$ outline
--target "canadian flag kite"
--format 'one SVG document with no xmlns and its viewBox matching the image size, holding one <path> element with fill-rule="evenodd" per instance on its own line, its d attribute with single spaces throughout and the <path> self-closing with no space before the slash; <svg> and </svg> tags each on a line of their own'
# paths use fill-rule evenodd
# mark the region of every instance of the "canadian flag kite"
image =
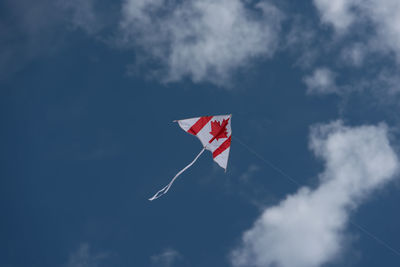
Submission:
<svg viewBox="0 0 400 267">
<path fill-rule="evenodd" d="M 177 177 L 194 164 L 195 162 L 206 149 L 212 152 L 213 159 L 220 166 L 226 170 L 229 154 L 231 142 L 231 115 L 220 115 L 218 116 L 209 116 L 186 119 L 176 121 L 182 129 L 189 133 L 198 137 L 203 145 L 203 148 L 193 161 L 183 169 L 177 173 L 170 183 L 156 193 L 153 197 L 149 199 L 151 201 L 156 199 L 167 193 L 169 189 Z"/>
</svg>

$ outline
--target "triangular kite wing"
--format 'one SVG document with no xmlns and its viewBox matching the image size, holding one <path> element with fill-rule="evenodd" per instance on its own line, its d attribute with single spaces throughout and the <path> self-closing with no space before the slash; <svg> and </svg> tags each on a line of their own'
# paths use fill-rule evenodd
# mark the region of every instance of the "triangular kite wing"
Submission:
<svg viewBox="0 0 400 267">
<path fill-rule="evenodd" d="M 181 128 L 187 132 L 198 137 L 205 148 L 213 153 L 213 158 L 216 163 L 220 166 L 226 170 L 229 154 L 231 142 L 231 115 L 221 115 L 217 116 L 209 116 L 186 119 L 177 121 Z"/>
</svg>

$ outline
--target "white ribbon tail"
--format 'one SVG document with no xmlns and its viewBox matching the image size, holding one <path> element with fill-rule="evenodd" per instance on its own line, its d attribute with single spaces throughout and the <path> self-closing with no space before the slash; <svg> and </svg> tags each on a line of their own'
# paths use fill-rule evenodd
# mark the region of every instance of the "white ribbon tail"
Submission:
<svg viewBox="0 0 400 267">
<path fill-rule="evenodd" d="M 206 147 L 205 146 L 190 164 L 189 164 L 176 174 L 170 182 L 169 184 L 168 184 L 156 193 L 153 197 L 149 198 L 150 201 L 157 199 L 168 192 L 168 191 L 176 179 L 185 171 L 193 165 L 204 151 L 205 151 Z"/>
</svg>

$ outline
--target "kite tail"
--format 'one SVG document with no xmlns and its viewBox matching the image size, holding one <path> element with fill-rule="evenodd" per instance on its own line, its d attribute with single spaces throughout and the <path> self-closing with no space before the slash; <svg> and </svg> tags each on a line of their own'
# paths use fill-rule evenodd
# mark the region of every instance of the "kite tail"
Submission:
<svg viewBox="0 0 400 267">
<path fill-rule="evenodd" d="M 190 164 L 189 164 L 175 175 L 169 184 L 168 184 L 156 193 L 153 197 L 149 198 L 150 201 L 157 199 L 168 192 L 168 191 L 176 179 L 185 171 L 193 165 L 204 151 L 205 151 L 206 147 L 205 146 Z"/>
</svg>

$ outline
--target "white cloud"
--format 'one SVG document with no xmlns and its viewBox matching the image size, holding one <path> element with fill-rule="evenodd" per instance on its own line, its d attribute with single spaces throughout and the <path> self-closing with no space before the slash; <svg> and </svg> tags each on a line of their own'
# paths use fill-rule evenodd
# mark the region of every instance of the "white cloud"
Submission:
<svg viewBox="0 0 400 267">
<path fill-rule="evenodd" d="M 314 3 L 318 9 L 321 13 L 321 20 L 325 23 L 332 23 L 336 30 L 341 31 L 345 30 L 353 23 L 354 19 L 354 14 L 351 10 L 357 0 L 314 0 Z"/>
<path fill-rule="evenodd" d="M 390 49 L 396 53 L 398 60 L 400 60 L 400 2 L 397 0 L 370 0 L 369 3 L 363 3 L 362 7 L 365 11 L 376 25 L 378 33 L 379 43 L 382 42 Z"/>
<path fill-rule="evenodd" d="M 151 256 L 151 261 L 154 266 L 165 267 L 169 267 L 173 266 L 174 263 L 182 258 L 181 254 L 177 251 L 173 249 L 169 248 L 164 250 L 159 254 Z"/>
<path fill-rule="evenodd" d="M 101 266 L 101 264 L 105 259 L 109 258 L 109 254 L 107 253 L 101 253 L 93 254 L 90 249 L 90 246 L 86 243 L 82 243 L 76 251 L 72 253 L 69 257 L 68 264 L 67 262 L 66 267 L 96 267 Z"/>
<path fill-rule="evenodd" d="M 165 71 L 162 76 L 164 82 L 177 81 L 188 76 L 193 82 L 207 81 L 222 84 L 228 81 L 230 73 L 240 67 L 247 66 L 252 59 L 272 56 L 277 46 L 282 14 L 274 5 L 267 1 L 261 1 L 254 5 L 248 1 L 234 0 L 196 0 L 180 2 L 175 1 L 157 0 L 146 1 L 142 0 L 125 0 L 122 11 L 123 17 L 120 26 L 122 34 L 122 44 L 128 46 L 138 46 L 148 54 L 160 61 Z"/>
<path fill-rule="evenodd" d="M 399 165 L 397 156 L 389 144 L 387 129 L 386 125 L 350 127 L 343 126 L 340 121 L 326 125 L 320 125 L 312 128 L 310 139 L 310 146 L 316 156 L 322 158 L 325 162 L 325 171 L 319 175 L 320 184 L 315 190 L 304 186 L 295 194 L 288 197 L 276 206 L 265 209 L 262 215 L 254 224 L 252 228 L 243 234 L 241 246 L 233 251 L 231 259 L 234 266 L 316 267 L 334 259 L 338 255 L 345 244 L 345 237 L 344 232 L 348 222 L 349 212 L 353 210 L 374 190 L 391 180 L 397 172 Z"/>
<path fill-rule="evenodd" d="M 367 46 L 361 43 L 355 43 L 344 48 L 341 53 L 341 57 L 344 62 L 348 63 L 353 66 L 358 67 L 359 67 L 363 64 L 365 56 L 367 52 Z"/>
<path fill-rule="evenodd" d="M 322 94 L 333 93 L 338 91 L 338 89 L 335 83 L 335 75 L 330 69 L 323 67 L 314 70 L 313 74 L 304 78 L 304 81 L 307 86 L 307 93 L 312 94 Z"/>
<path fill-rule="evenodd" d="M 385 88 L 386 92 L 390 94 L 389 95 L 393 97 L 393 95 L 400 92 L 400 77 L 399 70 L 394 70 L 383 69 L 375 79 L 376 81 L 371 85 L 375 86 L 375 90 L 379 92 L 380 91 L 382 91 L 382 88 Z M 397 102 L 398 102 L 396 98 L 395 100 Z"/>
<path fill-rule="evenodd" d="M 321 15 L 321 19 L 324 23 L 331 24 L 340 33 L 347 31 L 353 35 L 354 31 L 350 31 L 353 25 L 368 25 L 372 24 L 376 31 L 366 31 L 374 35 L 369 37 L 371 41 L 367 40 L 370 44 L 372 49 L 378 49 L 387 52 L 394 52 L 397 56 L 398 61 L 400 61 L 400 1 L 396 0 L 338 0 L 334 1 L 328 0 L 314 0 L 314 3 Z"/>
</svg>

